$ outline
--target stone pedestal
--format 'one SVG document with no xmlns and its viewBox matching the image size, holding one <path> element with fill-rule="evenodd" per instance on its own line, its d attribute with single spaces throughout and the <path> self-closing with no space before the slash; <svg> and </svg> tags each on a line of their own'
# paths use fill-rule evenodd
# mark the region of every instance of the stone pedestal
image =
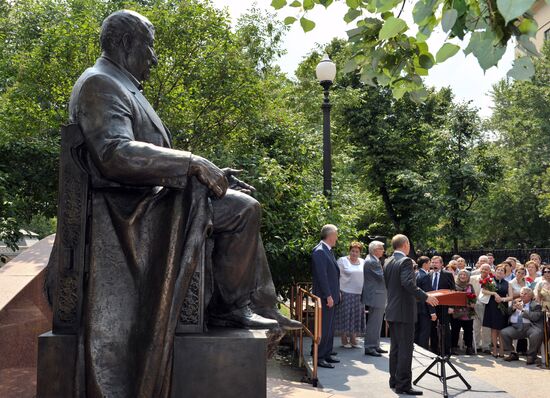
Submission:
<svg viewBox="0 0 550 398">
<path fill-rule="evenodd" d="M 76 365 L 77 335 L 66 335 L 54 334 L 47 332 L 38 337 L 38 343 L 37 385 L 37 398 L 55 398 L 74 397 L 74 388 Z"/>
<path fill-rule="evenodd" d="M 205 333 L 199 334 L 176 334 L 174 341 L 172 384 L 171 398 L 266 398 L 266 387 L 267 336 L 265 330 L 252 330 L 221 328 L 214 328 Z M 74 398 L 77 340 L 76 335 L 61 335 L 48 332 L 38 338 L 37 398 Z"/>
<path fill-rule="evenodd" d="M 171 398 L 199 398 L 203 397 L 216 398 L 266 398 L 266 381 L 267 339 L 265 330 L 246 330 L 240 329 L 214 328 L 203 334 L 194 334 L 176 335 L 174 343 L 174 355 Z"/>
</svg>

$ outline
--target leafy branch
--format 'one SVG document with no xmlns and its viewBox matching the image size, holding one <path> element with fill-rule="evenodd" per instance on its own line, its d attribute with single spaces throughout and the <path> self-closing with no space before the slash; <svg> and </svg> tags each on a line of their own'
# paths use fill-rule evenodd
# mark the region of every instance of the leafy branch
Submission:
<svg viewBox="0 0 550 398">
<path fill-rule="evenodd" d="M 397 100 L 407 93 L 416 101 L 422 101 L 427 95 L 422 83 L 422 77 L 427 75 L 433 66 L 444 62 L 460 51 L 459 43 L 468 41 L 463 53 L 474 54 L 484 72 L 498 63 L 514 38 L 525 55 L 517 60 L 508 72 L 508 76 L 517 80 L 529 80 L 534 74 L 533 58 L 540 56 L 531 39 L 535 36 L 538 26 L 530 11 L 536 0 L 417 0 L 412 10 L 413 21 L 419 31 L 413 36 L 411 27 L 401 18 L 405 5 L 405 0 L 346 0 L 347 12 L 343 18 L 348 24 L 354 22 L 356 26 L 348 31 L 348 41 L 352 44 L 353 52 L 345 68 L 347 72 L 356 71 L 365 84 L 388 86 Z M 275 10 L 292 9 L 294 14 L 285 18 L 285 24 L 290 25 L 298 21 L 306 33 L 316 27 L 315 22 L 307 18 L 308 12 L 318 6 L 329 7 L 335 2 L 331 0 L 274 0 L 270 3 Z M 447 34 L 446 40 L 435 54 L 428 48 L 427 41 L 434 30 L 439 27 Z"/>
</svg>

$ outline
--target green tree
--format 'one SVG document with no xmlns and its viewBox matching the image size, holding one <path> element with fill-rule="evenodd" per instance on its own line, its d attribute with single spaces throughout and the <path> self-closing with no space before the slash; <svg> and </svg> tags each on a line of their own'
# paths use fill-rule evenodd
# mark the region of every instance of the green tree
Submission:
<svg viewBox="0 0 550 398">
<path fill-rule="evenodd" d="M 149 17 L 156 28 L 156 47 L 160 62 L 143 90 L 173 134 L 175 147 L 190 150 L 211 159 L 220 166 L 230 165 L 244 169 L 243 178 L 259 189 L 256 195 L 264 207 L 263 235 L 275 282 L 282 292 L 295 280 L 309 280 L 309 253 L 318 240 L 318 231 L 323 223 L 334 222 L 341 227 L 344 242 L 355 235 L 354 203 L 344 197 L 331 213 L 321 190 L 319 172 L 321 165 L 317 132 L 305 124 L 301 113 L 290 110 L 286 99 L 295 91 L 295 84 L 283 75 L 273 61 L 282 52 L 280 44 L 286 28 L 271 16 L 253 9 L 239 21 L 236 30 L 232 30 L 227 13 L 215 9 L 209 1 L 187 0 L 176 2 L 161 0 L 132 2 L 79 0 L 0 0 L 0 36 L 2 42 L 0 66 L 0 149 L 9 155 L 0 156 L 0 238 L 16 242 L 19 227 L 38 228 L 41 235 L 47 235 L 54 226 L 49 220 L 56 215 L 57 165 L 60 126 L 67 122 L 67 106 L 72 86 L 84 69 L 92 65 L 100 54 L 98 39 L 101 22 L 109 13 L 122 8 L 133 9 Z"/>
<path fill-rule="evenodd" d="M 452 102 L 452 93 L 447 89 L 430 93 L 427 100 L 421 104 L 414 102 L 408 94 L 398 100 L 393 97 L 390 89 L 364 85 L 356 73 L 339 70 L 331 96 L 334 105 L 333 118 L 334 126 L 333 130 L 334 150 L 340 157 L 340 164 L 335 162 L 335 174 L 354 190 L 357 196 L 358 210 L 361 219 L 357 226 L 363 234 L 378 235 L 389 235 L 397 233 L 405 233 L 414 241 L 424 244 L 431 226 L 438 222 L 438 214 L 433 211 L 438 193 L 433 186 L 433 164 L 431 150 L 438 129 L 444 125 L 445 117 Z M 350 55 L 351 47 L 343 40 L 334 40 L 325 48 L 314 52 L 302 62 L 297 71 L 301 94 L 298 98 L 298 105 L 303 108 L 312 105 L 307 99 L 315 96 L 320 90 L 315 79 L 314 69 L 320 58 L 320 52 L 326 52 L 338 63 Z M 307 113 L 318 114 L 318 110 L 307 108 Z"/>
<path fill-rule="evenodd" d="M 452 242 L 452 248 L 455 254 L 459 252 L 459 241 L 469 235 L 466 222 L 473 211 L 472 207 L 480 197 L 486 195 L 490 187 L 501 175 L 501 169 L 498 157 L 491 150 L 491 146 L 484 142 L 482 133 L 481 122 L 476 109 L 466 102 L 454 105 L 448 114 L 445 127 L 438 136 L 433 155 L 437 165 L 437 181 L 441 184 L 439 200 L 440 206 L 443 216 L 442 223 L 443 227 L 442 231 L 447 240 Z"/>
<path fill-rule="evenodd" d="M 438 193 L 434 188 L 433 162 L 431 148 L 439 130 L 445 121 L 444 116 L 451 105 L 451 95 L 449 89 L 430 93 L 424 104 L 418 104 L 409 99 L 408 95 L 396 101 L 389 90 L 370 87 L 359 89 L 357 100 L 343 106 L 343 122 L 349 131 L 351 140 L 356 143 L 354 158 L 366 190 L 375 192 L 380 196 L 387 216 L 391 222 L 390 234 L 403 233 L 414 241 L 424 242 L 429 227 L 437 222 L 438 216 L 433 210 Z"/>
<path fill-rule="evenodd" d="M 478 215 L 473 226 L 480 243 L 486 246 L 501 246 L 515 247 L 519 244 L 530 246 L 544 246 L 549 244 L 550 228 L 550 215 L 548 211 L 548 202 L 550 190 L 549 172 L 550 162 L 550 88 L 550 47 L 547 42 L 542 52 L 543 56 L 536 64 L 536 72 L 533 80 L 524 82 L 503 80 L 494 86 L 493 95 L 495 107 L 489 126 L 497 139 L 492 149 L 498 156 L 504 168 L 503 177 L 490 187 L 489 196 L 479 204 Z"/>
</svg>

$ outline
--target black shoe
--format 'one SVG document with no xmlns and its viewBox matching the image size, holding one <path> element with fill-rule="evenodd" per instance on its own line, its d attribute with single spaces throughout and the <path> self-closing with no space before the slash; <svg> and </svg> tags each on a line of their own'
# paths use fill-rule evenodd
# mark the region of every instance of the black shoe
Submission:
<svg viewBox="0 0 550 398">
<path fill-rule="evenodd" d="M 383 353 L 388 353 L 388 351 L 383 349 L 379 347 L 375 349 L 376 351 L 377 352 L 382 354 Z"/>
<path fill-rule="evenodd" d="M 234 310 L 225 314 L 210 314 L 209 324 L 213 326 L 234 327 L 242 328 L 263 329 L 272 329 L 280 326 L 276 320 L 265 318 L 252 312 L 250 308 L 247 306 L 242 308 Z"/>
<path fill-rule="evenodd" d="M 339 354 L 338 353 L 334 351 L 333 351 L 329 353 L 330 356 L 334 356 Z"/>
<path fill-rule="evenodd" d="M 324 360 L 319 360 L 317 364 L 318 367 L 327 368 L 331 369 L 335 366 L 329 363 Z"/>
<path fill-rule="evenodd" d="M 329 363 L 340 363 L 340 360 L 333 358 L 329 356 L 330 357 L 325 358 L 324 360 Z"/>
<path fill-rule="evenodd" d="M 412 388 L 408 390 L 400 390 L 396 389 L 395 392 L 396 394 L 413 395 L 417 396 L 419 395 L 423 395 L 423 392 Z"/>
<path fill-rule="evenodd" d="M 278 309 L 274 308 L 254 308 L 254 311 L 259 315 L 265 318 L 271 319 L 277 321 L 280 327 L 285 330 L 301 330 L 303 326 L 301 322 L 294 320 L 288 318 L 281 314 Z"/>
<path fill-rule="evenodd" d="M 468 355 L 474 355 L 474 351 L 472 347 L 467 347 L 466 350 L 465 354 Z"/>
<path fill-rule="evenodd" d="M 527 356 L 526 365 L 531 365 L 536 363 L 537 359 L 538 359 L 536 355 L 535 356 L 531 355 L 529 355 Z"/>
<path fill-rule="evenodd" d="M 381 357 L 382 355 L 382 354 L 378 352 L 374 349 L 366 349 L 365 351 L 365 355 L 368 355 L 376 357 Z"/>
<path fill-rule="evenodd" d="M 513 352 L 511 352 L 508 356 L 504 357 L 504 360 L 508 362 L 515 361 L 519 360 L 519 357 L 517 353 Z"/>
</svg>

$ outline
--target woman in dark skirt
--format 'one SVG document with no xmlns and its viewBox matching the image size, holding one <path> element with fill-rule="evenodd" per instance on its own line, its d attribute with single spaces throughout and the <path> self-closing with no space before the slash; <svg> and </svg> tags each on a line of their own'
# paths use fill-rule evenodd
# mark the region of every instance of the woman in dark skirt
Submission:
<svg viewBox="0 0 550 398">
<path fill-rule="evenodd" d="M 508 318 L 507 311 L 502 311 L 499 307 L 500 303 L 507 308 L 509 303 L 513 298 L 513 293 L 511 288 L 505 279 L 505 264 L 499 264 L 495 270 L 494 283 L 496 287 L 496 291 L 494 292 L 482 289 L 483 294 L 491 296 L 489 301 L 485 308 L 483 322 L 483 326 L 491 329 L 492 349 L 492 354 L 495 358 L 504 356 L 504 345 L 501 336 L 501 330 L 505 328 L 508 324 Z M 498 344 L 499 342 L 499 350 L 497 351 Z"/>
</svg>

